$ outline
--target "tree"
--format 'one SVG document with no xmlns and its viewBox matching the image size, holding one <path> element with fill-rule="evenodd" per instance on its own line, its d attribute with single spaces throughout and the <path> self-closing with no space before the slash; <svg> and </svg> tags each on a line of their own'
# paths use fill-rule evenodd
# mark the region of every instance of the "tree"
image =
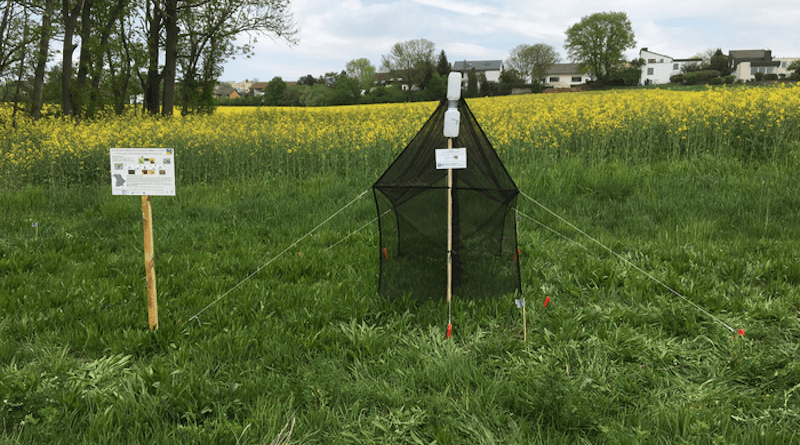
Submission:
<svg viewBox="0 0 800 445">
<path fill-rule="evenodd" d="M 209 0 L 197 3 L 192 0 L 180 0 L 182 4 L 179 15 L 179 24 L 183 37 L 183 60 L 184 69 L 182 82 L 184 86 L 185 97 L 191 97 L 188 88 L 209 90 L 221 72 L 221 65 L 226 59 L 242 55 L 250 58 L 257 35 L 266 35 L 283 39 L 291 45 L 297 43 L 295 36 L 297 32 L 289 8 L 289 0 Z M 234 44 L 236 37 L 245 33 L 251 37 L 246 43 L 238 46 Z M 165 66 L 164 89 L 174 88 L 174 80 L 172 85 L 168 85 L 167 66 Z M 167 109 L 171 110 L 171 105 L 165 102 L 163 114 L 168 114 Z M 188 109 L 184 103 L 184 113 Z"/>
<path fill-rule="evenodd" d="M 723 53 L 721 49 L 717 49 L 714 53 L 709 60 L 709 69 L 719 71 L 724 76 L 726 76 L 732 72 L 729 66 L 728 61 L 728 57 Z"/>
<path fill-rule="evenodd" d="M 432 75 L 434 63 L 433 56 L 435 48 L 434 43 L 425 39 L 417 39 L 398 43 L 393 46 L 389 54 L 382 56 L 382 68 L 386 71 L 392 73 L 397 77 L 401 77 L 404 83 L 408 85 L 408 100 L 411 101 L 411 90 L 413 86 L 423 88 Z"/>
<path fill-rule="evenodd" d="M 31 108 L 31 117 L 36 120 L 40 118 L 43 105 L 43 95 L 45 71 L 50 49 L 50 43 L 52 32 L 51 22 L 55 11 L 55 0 L 45 0 L 41 13 L 41 27 L 38 44 L 35 56 L 35 69 L 33 82 L 31 99 L 32 103 Z"/>
<path fill-rule="evenodd" d="M 24 74 L 29 64 L 26 55 L 33 51 L 31 47 L 38 39 L 36 25 L 30 19 L 30 15 L 43 14 L 39 11 L 33 11 L 28 5 L 18 2 L 6 1 L 0 19 L 0 79 L 7 80 L 16 79 L 15 87 L 20 86 L 20 74 Z"/>
<path fill-rule="evenodd" d="M 628 49 L 634 48 L 636 44 L 631 24 L 625 12 L 603 12 L 583 17 L 580 21 L 569 28 L 566 32 L 566 42 L 565 47 L 571 60 L 578 62 L 600 81 L 605 81 L 617 69 L 623 65 L 623 52 Z"/>
<path fill-rule="evenodd" d="M 287 88 L 287 84 L 283 81 L 281 77 L 276 76 L 266 86 L 264 93 L 264 104 L 270 106 L 277 106 L 282 104 L 283 96 Z"/>
<path fill-rule="evenodd" d="M 317 83 L 311 87 L 311 89 L 306 96 L 305 101 L 305 106 L 325 106 L 329 105 L 333 97 L 333 89 L 327 86 L 323 83 Z"/>
<path fill-rule="evenodd" d="M 688 62 L 682 65 L 680 70 L 682 74 L 687 74 L 693 72 L 702 71 L 703 67 L 701 59 L 693 59 L 693 61 Z"/>
<path fill-rule="evenodd" d="M 346 72 L 349 77 L 357 81 L 361 90 L 369 91 L 375 83 L 376 77 L 376 72 L 375 68 L 367 58 L 361 58 L 356 60 L 352 60 L 346 64 Z"/>
<path fill-rule="evenodd" d="M 358 103 L 361 97 L 361 88 L 357 80 L 349 76 L 344 72 L 335 78 L 337 79 L 333 88 L 333 94 L 330 98 L 329 105 L 350 105 Z"/>
<path fill-rule="evenodd" d="M 538 83 L 541 78 L 545 77 L 547 70 L 561 60 L 560 56 L 550 44 L 538 43 L 533 45 L 521 44 L 510 51 L 509 57 L 506 61 L 506 65 L 526 77 L 530 75 L 532 83 Z"/>
<path fill-rule="evenodd" d="M 466 92 L 465 97 L 476 97 L 479 91 L 477 71 L 474 67 L 468 72 L 467 78 L 468 78 L 467 88 Z"/>
<path fill-rule="evenodd" d="M 78 23 L 79 15 L 83 9 L 83 0 L 62 0 L 61 16 L 63 28 L 62 45 L 62 79 L 61 83 L 62 93 L 62 112 L 66 115 L 71 116 L 73 112 L 74 93 L 72 88 L 73 76 L 73 54 L 76 47 L 73 43 L 75 30 Z"/>
<path fill-rule="evenodd" d="M 310 74 L 308 74 L 308 75 L 300 77 L 297 83 L 299 85 L 313 86 L 316 82 L 316 78 L 314 77 Z"/>
<path fill-rule="evenodd" d="M 503 70 L 500 75 L 499 79 L 500 83 L 499 90 L 500 94 L 507 95 L 511 94 L 515 87 L 523 85 L 526 82 L 522 78 L 518 71 L 512 68 L 508 68 Z"/>
<path fill-rule="evenodd" d="M 800 79 L 800 59 L 792 61 L 788 66 L 787 69 L 788 71 L 792 71 L 791 78 L 794 79 Z"/>
<path fill-rule="evenodd" d="M 441 76 L 447 77 L 451 71 L 451 67 L 449 63 L 444 50 L 441 51 L 438 57 L 436 65 L 436 69 L 437 73 Z"/>
</svg>

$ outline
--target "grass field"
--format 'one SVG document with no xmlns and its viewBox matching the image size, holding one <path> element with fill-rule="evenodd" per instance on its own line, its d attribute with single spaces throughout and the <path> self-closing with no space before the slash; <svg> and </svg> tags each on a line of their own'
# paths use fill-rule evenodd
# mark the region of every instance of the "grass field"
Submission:
<svg viewBox="0 0 800 445">
<path fill-rule="evenodd" d="M 232 118 L 222 113 L 206 121 L 107 121 L 105 126 L 33 125 L 3 135 L 0 201 L 0 402 L 0 443 L 172 443 L 269 444 L 294 420 L 290 443 L 591 444 L 800 444 L 800 252 L 800 170 L 797 87 L 680 93 L 652 91 L 477 100 L 469 103 L 522 191 L 687 298 L 703 310 L 676 296 L 528 200 L 521 198 L 519 228 L 524 293 L 483 301 L 453 300 L 454 338 L 446 340 L 447 308 L 443 302 L 387 301 L 376 296 L 378 245 L 375 224 L 354 232 L 376 216 L 369 194 L 201 313 L 194 316 L 369 187 L 426 118 L 436 104 L 316 110 L 255 110 Z M 140 200 L 133 197 L 111 196 L 108 184 L 108 146 L 175 146 L 179 180 L 177 197 L 153 197 L 160 323 L 158 332 L 147 331 Z M 761 105 L 751 116 L 701 114 L 724 103 Z M 522 315 L 514 299 L 527 299 L 528 342 L 523 342 Z"/>
</svg>

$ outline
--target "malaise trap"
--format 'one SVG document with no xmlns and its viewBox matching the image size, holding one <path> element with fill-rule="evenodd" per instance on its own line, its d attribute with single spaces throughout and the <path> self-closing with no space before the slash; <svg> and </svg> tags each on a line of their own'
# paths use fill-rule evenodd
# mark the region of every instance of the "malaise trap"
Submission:
<svg viewBox="0 0 800 445">
<path fill-rule="evenodd" d="M 461 120 L 451 146 L 466 149 L 466 168 L 452 169 L 451 215 L 448 219 L 448 169 L 437 168 L 436 150 L 448 148 L 448 139 L 444 134 L 448 101 L 444 99 L 418 133 L 372 187 L 377 207 L 380 234 L 379 249 L 380 261 L 379 294 L 389 297 L 398 297 L 410 294 L 412 298 L 423 299 L 442 298 L 447 290 L 448 275 L 446 271 L 448 259 L 452 264 L 452 290 L 454 297 L 481 298 L 521 291 L 521 283 L 515 209 L 519 191 L 464 99 L 459 99 L 456 106 Z M 448 225 L 452 225 L 452 241 L 448 243 Z"/>
</svg>

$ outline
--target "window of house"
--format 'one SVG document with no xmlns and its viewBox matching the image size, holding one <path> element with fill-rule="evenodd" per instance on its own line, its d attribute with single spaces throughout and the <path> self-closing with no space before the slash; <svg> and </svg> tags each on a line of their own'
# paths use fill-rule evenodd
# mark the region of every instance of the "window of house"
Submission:
<svg viewBox="0 0 800 445">
<path fill-rule="evenodd" d="M 664 59 L 662 58 L 663 59 L 659 59 L 659 63 L 664 63 Z"/>
<path fill-rule="evenodd" d="M 781 64 L 781 68 L 786 68 L 787 66 L 787 61 L 782 61 Z"/>
<path fill-rule="evenodd" d="M 573 76 L 572 78 L 572 82 L 574 83 L 578 83 L 582 82 L 582 77 L 578 76 Z"/>
<path fill-rule="evenodd" d="M 766 74 L 773 74 L 775 71 L 775 67 L 769 66 L 771 67 L 765 67 L 761 66 L 763 67 L 751 67 L 751 75 L 753 75 L 758 72 Z"/>
<path fill-rule="evenodd" d="M 648 59 L 647 63 L 649 64 L 653 64 L 656 63 L 656 59 Z"/>
<path fill-rule="evenodd" d="M 560 78 L 561 77 L 556 76 L 552 76 L 550 77 L 549 78 L 549 82 L 553 83 L 554 82 L 559 82 Z"/>
<path fill-rule="evenodd" d="M 678 70 L 680 69 L 679 64 L 680 63 L 674 63 L 673 66 L 673 70 Z"/>
<path fill-rule="evenodd" d="M 654 68 L 648 68 L 647 71 L 647 75 L 653 75 L 654 73 Z"/>
</svg>

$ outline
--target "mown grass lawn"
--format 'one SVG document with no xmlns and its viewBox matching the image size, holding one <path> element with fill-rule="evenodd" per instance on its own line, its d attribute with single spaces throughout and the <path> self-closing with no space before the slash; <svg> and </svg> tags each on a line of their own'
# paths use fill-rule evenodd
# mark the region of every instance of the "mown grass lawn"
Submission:
<svg viewBox="0 0 800 445">
<path fill-rule="evenodd" d="M 701 156 L 658 162 L 594 162 L 565 158 L 507 165 L 522 191 L 704 309 L 699 311 L 525 198 L 520 200 L 519 235 L 524 293 L 480 301 L 453 300 L 454 338 L 446 340 L 447 308 L 443 301 L 385 300 L 377 297 L 377 231 L 374 224 L 355 232 L 376 216 L 369 194 L 192 320 L 192 317 L 371 185 L 379 172 L 365 169 L 347 176 L 275 174 L 253 179 L 180 186 L 177 197 L 153 197 L 160 330 L 147 331 L 140 199 L 112 195 L 106 184 L 53 188 L 32 185 L 0 192 L 0 433 L 0 443 L 171 443 L 266 444 L 294 420 L 290 444 L 399 443 L 800 444 L 800 294 L 800 175 L 797 160 L 758 162 Z M 527 299 L 528 342 L 523 342 L 521 313 L 514 299 Z M 738 337 L 725 326 L 746 331 Z"/>
</svg>

